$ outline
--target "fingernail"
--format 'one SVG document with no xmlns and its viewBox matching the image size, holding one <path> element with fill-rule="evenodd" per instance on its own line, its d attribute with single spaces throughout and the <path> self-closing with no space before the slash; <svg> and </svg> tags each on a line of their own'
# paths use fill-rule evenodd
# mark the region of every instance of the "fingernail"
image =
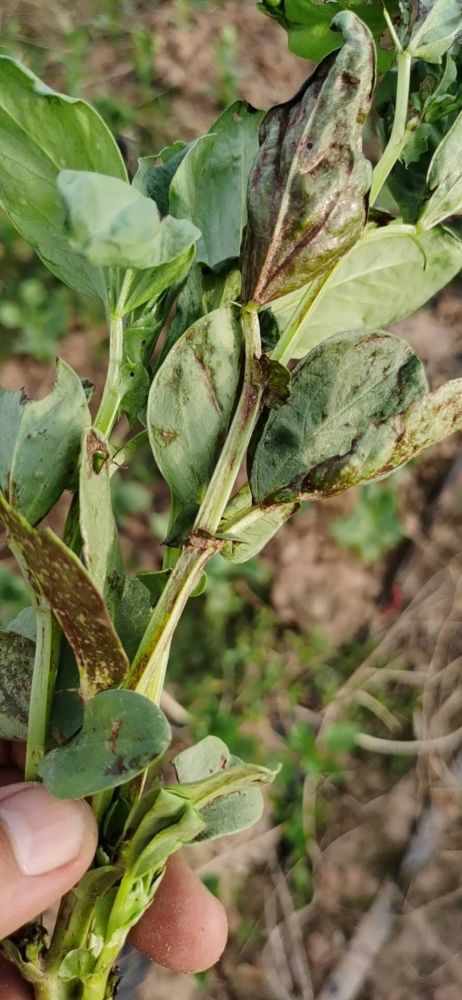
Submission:
<svg viewBox="0 0 462 1000">
<path fill-rule="evenodd" d="M 49 873 L 76 859 L 81 850 L 86 833 L 85 815 L 81 804 L 77 801 L 66 801 L 55 799 L 40 785 L 30 785 L 26 787 L 20 785 L 6 798 L 0 799 L 0 823 L 7 836 L 19 868 L 26 876 L 37 876 Z"/>
</svg>

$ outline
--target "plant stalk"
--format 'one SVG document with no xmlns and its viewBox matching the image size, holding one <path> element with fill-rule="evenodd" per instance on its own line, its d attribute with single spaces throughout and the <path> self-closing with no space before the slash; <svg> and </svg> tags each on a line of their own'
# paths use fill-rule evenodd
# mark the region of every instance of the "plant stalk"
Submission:
<svg viewBox="0 0 462 1000">
<path fill-rule="evenodd" d="M 185 606 L 210 558 L 220 551 L 224 543 L 215 536 L 247 449 L 259 412 L 263 390 L 259 360 L 261 353 L 260 329 L 256 309 L 247 306 L 241 311 L 245 350 L 245 364 L 242 390 L 228 435 L 195 522 L 191 536 L 174 567 L 145 632 L 126 683 L 129 687 L 159 703 L 162 691 L 171 641 Z"/>
<path fill-rule="evenodd" d="M 47 738 L 57 667 L 56 644 L 59 640 L 51 611 L 44 600 L 36 595 L 35 602 L 36 625 L 37 629 L 34 664 L 30 698 L 25 769 L 25 781 L 35 781 L 39 779 L 39 765 L 46 751 Z"/>
<path fill-rule="evenodd" d="M 397 51 L 397 84 L 395 114 L 390 138 L 382 156 L 374 169 L 370 195 L 370 206 L 374 205 L 383 186 L 401 154 L 405 143 L 409 99 L 412 56 L 408 51 Z"/>
<path fill-rule="evenodd" d="M 118 314 L 112 314 L 110 321 L 110 349 L 107 376 L 100 405 L 94 423 L 94 427 L 101 435 L 107 439 L 111 433 L 118 416 L 120 401 L 120 371 L 123 360 L 123 318 Z"/>
</svg>

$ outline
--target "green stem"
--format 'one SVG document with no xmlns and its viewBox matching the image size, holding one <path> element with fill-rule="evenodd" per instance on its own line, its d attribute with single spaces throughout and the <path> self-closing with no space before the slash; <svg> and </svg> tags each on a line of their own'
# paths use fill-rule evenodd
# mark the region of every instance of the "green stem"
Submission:
<svg viewBox="0 0 462 1000">
<path fill-rule="evenodd" d="M 47 735 L 57 668 L 56 642 L 59 641 L 50 609 L 42 599 L 36 598 L 35 604 L 37 632 L 29 712 L 25 774 L 25 780 L 34 781 L 39 779 L 39 765 L 46 751 Z"/>
<path fill-rule="evenodd" d="M 103 437 L 108 438 L 118 417 L 120 402 L 120 371 L 123 360 L 123 318 L 119 315 L 113 314 L 110 321 L 110 349 L 108 370 L 102 398 L 94 423 L 94 427 Z"/>
<path fill-rule="evenodd" d="M 370 197 L 370 205 L 373 206 L 382 188 L 403 150 L 406 136 L 406 128 L 408 111 L 412 57 L 407 51 L 399 51 L 397 55 L 397 84 L 395 114 L 390 138 L 382 156 L 374 169 Z"/>
<path fill-rule="evenodd" d="M 263 393 L 263 387 L 260 364 L 261 348 L 260 330 L 257 311 L 247 305 L 242 311 L 245 352 L 244 380 L 241 394 L 227 438 L 195 522 L 195 530 L 216 533 L 244 458 L 258 417 Z"/>
<path fill-rule="evenodd" d="M 153 613 L 140 645 L 127 680 L 127 686 L 159 702 L 163 685 L 171 641 L 185 606 L 208 560 L 222 548 L 223 542 L 214 537 L 217 530 L 243 460 L 259 413 L 263 389 L 259 360 L 261 353 L 260 331 L 257 313 L 253 308 L 244 307 L 242 315 L 245 349 L 245 364 L 242 390 L 226 441 L 207 490 L 196 520 L 190 540 L 179 557 Z"/>
<path fill-rule="evenodd" d="M 314 306 L 318 304 L 318 298 L 323 287 L 327 284 L 335 268 L 321 278 L 309 284 L 294 311 L 287 325 L 271 355 L 272 359 L 277 361 L 281 364 L 287 364 L 294 356 L 295 351 L 302 324 L 307 320 Z"/>
<path fill-rule="evenodd" d="M 41 982 L 33 985 L 35 1000 L 72 1000 L 76 997 L 75 988 L 75 983 L 65 982 L 54 977 L 45 979 Z M 104 1000 L 102 994 L 100 1000 Z"/>
</svg>

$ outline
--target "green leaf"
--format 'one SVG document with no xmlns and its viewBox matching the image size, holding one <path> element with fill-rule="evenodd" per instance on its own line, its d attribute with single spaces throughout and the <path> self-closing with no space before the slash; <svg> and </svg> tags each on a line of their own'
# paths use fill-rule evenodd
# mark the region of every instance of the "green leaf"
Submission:
<svg viewBox="0 0 462 1000">
<path fill-rule="evenodd" d="M 269 409 L 278 409 L 289 400 L 291 392 L 291 376 L 289 370 L 278 362 L 273 360 L 265 354 L 261 354 L 260 365 L 264 384 L 263 403 Z"/>
<path fill-rule="evenodd" d="M 386 32 L 386 25 L 383 13 L 383 6 L 375 0 L 362 2 L 358 0 L 332 0 L 328 2 L 316 0 L 261 0 L 257 5 L 261 11 L 277 20 L 288 32 L 290 49 L 297 55 L 315 62 L 319 61 L 340 45 L 340 41 L 331 30 L 332 16 L 341 10 L 351 10 L 367 24 L 378 44 Z M 387 9 L 391 15 L 395 15 L 399 8 L 397 0 L 388 0 Z"/>
<path fill-rule="evenodd" d="M 58 361 L 56 379 L 53 390 L 43 399 L 33 402 L 22 391 L 12 392 L 0 388 L 0 487 L 9 501 L 34 524 L 41 520 L 54 505 L 70 481 L 79 454 L 82 431 L 89 425 L 90 417 L 84 390 L 81 381 L 72 369 L 64 361 Z"/>
<path fill-rule="evenodd" d="M 88 949 L 82 948 L 78 948 L 70 951 L 66 954 L 62 961 L 58 971 L 58 979 L 62 981 L 69 982 L 75 980 L 83 982 L 89 978 L 93 970 L 95 963 L 95 958 Z"/>
<path fill-rule="evenodd" d="M 124 569 L 117 528 L 112 510 L 110 479 L 111 456 L 107 442 L 91 427 L 84 435 L 82 446 L 80 466 L 79 491 L 80 529 L 83 546 L 83 561 L 98 590 L 102 594 L 109 612 L 113 618 L 119 603 L 124 586 Z"/>
<path fill-rule="evenodd" d="M 179 783 L 189 783 L 199 781 L 223 769 L 229 765 L 230 757 L 230 752 L 226 744 L 220 738 L 210 735 L 175 756 L 172 761 Z"/>
<path fill-rule="evenodd" d="M 162 268 L 169 265 L 162 279 L 158 277 L 158 295 L 171 283 L 172 263 L 181 257 L 180 274 L 184 271 L 184 254 L 189 253 L 201 234 L 190 222 L 169 217 L 161 220 L 156 204 L 127 183 L 119 179 L 86 171 L 64 170 L 58 176 L 58 189 L 66 206 L 72 246 L 94 265 L 141 269 Z M 152 296 L 140 283 L 128 292 L 129 306 L 125 305 L 127 311 Z M 154 288 L 156 282 L 150 278 Z"/>
<path fill-rule="evenodd" d="M 311 471 L 305 483 L 306 496 L 313 497 L 335 495 L 366 480 L 381 478 L 412 459 L 425 449 L 439 442 L 462 427 L 462 379 L 455 379 L 417 400 L 402 412 L 369 427 L 353 442 L 349 451 L 342 456 L 334 456 Z"/>
<path fill-rule="evenodd" d="M 177 341 L 153 380 L 148 403 L 148 428 L 151 445 L 157 465 L 171 489 L 184 504 L 198 501 L 210 479 L 231 418 L 239 382 L 242 335 L 238 313 L 230 307 L 215 311 L 199 320 Z"/>
<path fill-rule="evenodd" d="M 143 816 L 137 824 L 134 834 L 122 850 L 123 861 L 131 875 L 140 878 L 150 875 L 152 877 L 162 873 L 169 856 L 186 844 L 194 840 L 204 828 L 204 823 L 200 815 L 184 797 L 178 794 L 176 788 L 156 789 L 149 808 L 145 809 Z"/>
<path fill-rule="evenodd" d="M 292 393 L 290 401 L 278 411 L 269 415 L 256 446 L 250 473 L 250 483 L 254 499 L 258 502 L 281 499 L 288 500 L 305 492 L 305 480 L 316 466 L 348 453 L 357 438 L 373 424 L 400 412 L 426 392 L 426 380 L 422 364 L 405 341 L 386 333 L 349 332 L 329 338 L 324 344 L 312 350 L 292 371 Z"/>
<path fill-rule="evenodd" d="M 462 212 L 462 166 L 460 162 L 460 154 L 462 143 L 462 112 L 443 139 L 433 156 L 427 176 L 428 187 L 433 193 L 425 206 L 418 225 L 428 230 L 450 216 Z"/>
<path fill-rule="evenodd" d="M 45 756 L 40 766 L 40 774 L 50 792 L 58 798 L 82 798 L 127 782 L 143 771 L 157 757 L 164 752 L 170 741 L 171 735 L 169 724 L 159 708 L 142 695 L 126 690 L 112 690 L 101 692 L 88 702 L 85 707 L 82 730 L 67 746 L 52 751 Z"/>
<path fill-rule="evenodd" d="M 259 506 L 253 504 L 250 488 L 247 484 L 232 499 L 227 506 L 219 528 L 220 535 L 229 536 L 230 540 L 226 542 L 221 551 L 221 555 L 229 561 L 237 564 L 245 562 L 257 555 L 266 545 L 281 527 L 298 508 L 297 502 Z"/>
<path fill-rule="evenodd" d="M 290 357 L 299 358 L 333 333 L 362 328 L 371 331 L 380 327 L 385 327 L 413 313 L 452 279 L 462 267 L 462 245 L 440 227 L 416 236 L 416 229 L 392 224 L 381 229 L 369 229 L 357 244 L 339 263 L 327 280 L 296 335 Z M 301 292 L 296 292 L 274 303 L 271 307 L 281 329 L 285 328 L 300 300 Z"/>
<path fill-rule="evenodd" d="M 460 0 L 420 0 L 419 7 L 419 16 L 414 27 L 408 47 L 408 50 L 414 58 L 422 59 L 428 62 L 441 62 L 442 56 L 462 36 L 462 13 Z"/>
<path fill-rule="evenodd" d="M 215 773 L 195 782 L 178 785 L 166 790 L 173 791 L 187 799 L 198 809 L 202 811 L 212 803 L 223 796 L 227 796 L 237 792 L 241 793 L 250 786 L 262 784 L 270 784 L 278 772 L 256 765 L 241 763 L 238 758 L 230 757 L 230 766 L 219 770 Z"/>
<path fill-rule="evenodd" d="M 7 632 L 13 632 L 30 640 L 35 643 L 37 630 L 36 623 L 36 613 L 33 607 L 31 606 L 23 609 L 10 621 L 6 627 Z"/>
<path fill-rule="evenodd" d="M 155 201 L 162 216 L 169 215 L 169 191 L 171 182 L 180 164 L 194 143 L 189 143 L 179 140 L 164 148 L 157 154 L 138 159 L 138 169 L 133 179 L 133 186 L 143 194 Z"/>
<path fill-rule="evenodd" d="M 121 179 L 126 179 L 126 170 L 116 142 L 98 113 L 82 100 L 64 96 L 51 90 L 32 73 L 7 56 L 0 56 L 0 199 L 12 222 L 53 273 L 77 291 L 104 299 L 103 275 L 70 249 L 65 230 L 65 212 L 55 184 L 58 173 L 64 168 L 98 171 Z"/>
<path fill-rule="evenodd" d="M 31 685 L 35 653 L 35 643 L 30 639 L 12 631 L 0 629 L 0 738 L 11 740 L 25 740 L 27 736 L 27 730 Z"/>
<path fill-rule="evenodd" d="M 148 623 L 151 613 L 152 602 L 149 589 L 143 582 L 142 573 L 137 577 L 126 577 L 122 598 L 118 607 L 116 617 L 116 623 L 117 631 L 122 641 L 125 650 L 130 661 L 133 659 Z"/>
<path fill-rule="evenodd" d="M 201 815 L 206 825 L 198 839 L 209 840 L 239 832 L 251 826 L 261 818 L 264 804 L 260 789 L 252 787 L 220 797 L 211 802 L 202 809 Z M 198 782 L 242 762 L 231 756 L 228 748 L 222 740 L 210 735 L 176 756 L 172 762 L 181 785 Z"/>
<path fill-rule="evenodd" d="M 239 257 L 242 231 L 246 220 L 245 192 L 250 169 L 258 150 L 258 130 L 263 113 L 256 110 L 244 101 L 237 101 L 224 111 L 207 134 L 191 146 L 179 165 L 170 185 L 170 212 L 179 219 L 189 219 L 203 233 L 198 248 L 197 260 L 213 267 L 228 259 Z"/>
<path fill-rule="evenodd" d="M 27 569 L 30 583 L 45 597 L 75 654 L 79 668 L 82 694 L 87 698 L 99 690 L 122 683 L 128 671 L 129 664 L 102 597 L 91 578 L 78 559 L 50 529 L 36 530 L 16 511 L 11 507 L 0 492 L 0 521 L 6 529 Z"/>
<path fill-rule="evenodd" d="M 375 50 L 370 32 L 353 13 L 344 12 L 336 16 L 334 26 L 344 34 L 345 43 L 336 58 L 328 57 L 315 71 L 298 94 L 288 102 L 271 109 L 262 123 L 260 151 L 250 176 L 248 196 L 248 219 L 242 251 L 243 300 L 264 304 L 317 278 L 330 269 L 360 237 L 366 218 L 366 195 L 371 184 L 372 169 L 362 150 L 362 136 L 365 119 L 370 109 L 375 75 Z"/>
<path fill-rule="evenodd" d="M 176 302 L 175 316 L 169 326 L 165 342 L 159 357 L 157 368 L 161 365 L 172 347 L 180 337 L 194 323 L 203 316 L 224 306 L 236 303 L 240 299 L 241 283 L 241 274 L 237 268 L 232 268 L 221 273 L 211 272 L 196 264 L 192 268 Z"/>
</svg>

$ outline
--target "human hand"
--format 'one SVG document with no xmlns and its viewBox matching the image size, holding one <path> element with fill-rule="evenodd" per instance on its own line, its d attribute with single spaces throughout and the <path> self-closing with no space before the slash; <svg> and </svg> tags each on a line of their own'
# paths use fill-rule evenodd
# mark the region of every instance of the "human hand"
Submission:
<svg viewBox="0 0 462 1000">
<path fill-rule="evenodd" d="M 24 747 L 0 740 L 0 940 L 48 908 L 77 882 L 91 863 L 97 843 L 97 831 L 92 811 L 86 802 L 55 800 L 42 786 L 21 783 L 24 754 Z M 208 968 L 218 960 L 226 944 L 227 922 L 223 906 L 201 883 L 180 855 L 170 858 L 166 873 L 151 907 L 131 934 L 131 942 L 150 959 L 174 971 L 195 972 Z M 32 993 L 12 966 L 0 959 L 0 1000 L 31 1000 Z"/>
</svg>

